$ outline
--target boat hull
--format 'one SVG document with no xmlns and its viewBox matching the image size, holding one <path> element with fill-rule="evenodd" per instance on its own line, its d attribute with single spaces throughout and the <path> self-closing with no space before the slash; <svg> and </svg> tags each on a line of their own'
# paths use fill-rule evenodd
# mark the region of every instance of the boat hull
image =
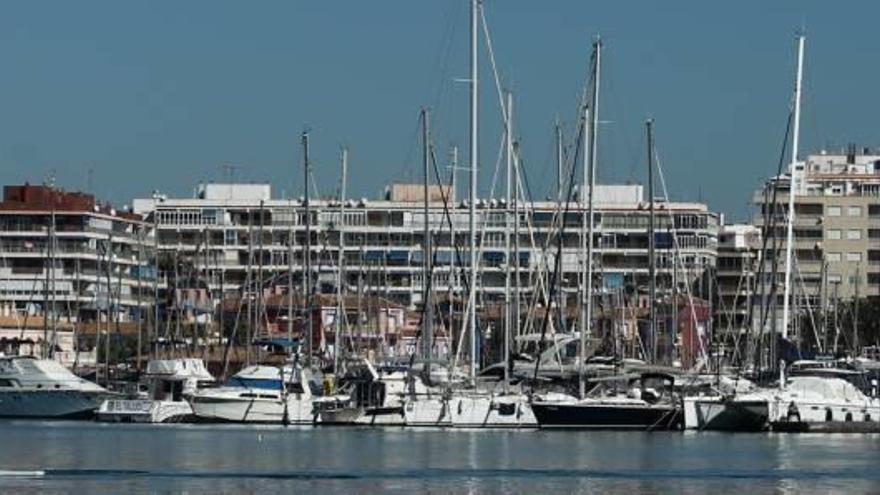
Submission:
<svg viewBox="0 0 880 495">
<path fill-rule="evenodd" d="M 103 422 L 130 423 L 172 423 L 187 422 L 193 420 L 193 411 L 189 403 L 182 401 L 136 400 L 126 400 L 114 399 L 104 401 L 96 413 L 96 420 Z"/>
<path fill-rule="evenodd" d="M 286 424 L 314 424 L 317 419 L 313 411 L 313 402 L 309 399 L 302 400 L 292 397 L 287 400 L 286 412 L 284 399 L 268 399 L 232 397 L 202 395 L 191 398 L 190 403 L 195 419 L 200 422 L 222 422 L 245 423 L 284 424 L 286 415 Z"/>
<path fill-rule="evenodd" d="M 595 404 L 566 404 L 537 402 L 532 404 L 532 409 L 540 428 L 559 429 L 648 430 L 669 430 L 680 429 L 681 422 L 680 413 L 675 407 L 670 406 Z"/>
<path fill-rule="evenodd" d="M 97 392 L 74 390 L 12 390 L 0 392 L 0 418 L 68 419 L 92 419 L 96 411 L 104 400 L 113 395 L 106 392 Z"/>
<path fill-rule="evenodd" d="M 685 428 L 697 430 L 744 432 L 764 431 L 767 427 L 769 414 L 768 401 L 759 399 L 751 400 L 727 399 L 720 397 L 708 397 L 706 398 L 686 398 L 684 402 L 685 416 Z"/>
<path fill-rule="evenodd" d="M 451 400 L 452 426 L 460 428 L 538 428 L 538 423 L 526 397 L 514 395 L 512 396 L 472 396 L 456 397 Z"/>
</svg>

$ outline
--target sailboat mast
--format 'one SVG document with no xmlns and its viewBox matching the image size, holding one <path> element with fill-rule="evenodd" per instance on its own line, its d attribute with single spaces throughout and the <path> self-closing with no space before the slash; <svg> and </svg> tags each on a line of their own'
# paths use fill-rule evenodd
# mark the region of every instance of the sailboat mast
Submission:
<svg viewBox="0 0 880 495">
<path fill-rule="evenodd" d="M 590 331 L 592 322 L 593 276 L 593 260 L 595 207 L 596 167 L 598 118 L 601 60 L 601 40 L 597 39 L 594 45 L 595 66 L 594 66 L 592 100 L 590 106 L 586 107 L 584 116 L 586 129 L 590 132 L 585 133 L 584 172 L 584 183 L 589 182 L 585 245 L 586 243 L 586 272 L 583 282 L 583 299 L 582 304 L 584 309 L 581 327 L 580 346 L 581 350 L 580 365 L 579 394 L 582 399 L 585 395 L 585 379 L 583 371 L 586 354 L 587 335 Z"/>
<path fill-rule="evenodd" d="M 650 333 L 652 345 L 652 362 L 656 364 L 658 356 L 658 338 L 656 330 L 656 310 L 655 306 L 656 294 L 656 274 L 655 251 L 655 217 L 653 167 L 653 121 L 649 118 L 646 122 L 647 144 L 648 187 L 649 203 L 649 227 L 648 231 L 649 265 L 649 284 L 650 282 L 649 303 Z"/>
<path fill-rule="evenodd" d="M 790 173 L 788 206 L 785 266 L 785 274 L 783 308 L 782 338 L 787 339 L 790 316 L 791 275 L 792 267 L 793 235 L 793 226 L 795 219 L 795 192 L 797 181 L 797 173 L 799 138 L 801 102 L 801 91 L 803 71 L 805 37 L 798 34 L 798 50 L 797 73 L 794 94 L 794 115 Z"/>
<path fill-rule="evenodd" d="M 557 190 L 556 190 L 558 201 L 561 203 L 563 195 L 563 181 L 564 183 L 563 174 L 564 176 L 563 167 L 563 140 L 561 124 L 558 118 L 557 119 L 554 127 L 556 143 L 556 164 L 557 186 Z"/>
<path fill-rule="evenodd" d="M 510 351 L 511 335 L 511 254 L 511 208 L 513 148 L 512 131 L 512 115 L 513 105 L 511 92 L 506 93 L 506 112 L 507 116 L 505 130 L 506 168 L 507 180 L 505 199 L 505 255 L 506 259 L 504 309 L 503 328 L 503 338 L 502 357 L 504 365 L 504 392 L 509 390 Z"/>
<path fill-rule="evenodd" d="M 433 301 L 430 281 L 432 276 L 431 271 L 431 239 L 429 210 L 430 178 L 430 166 L 429 113 L 428 109 L 423 109 L 421 114 L 422 126 L 423 162 L 423 180 L 424 196 L 423 201 L 424 226 L 423 237 L 423 303 L 424 307 L 423 320 L 423 356 L 425 360 L 426 375 L 430 377 L 430 363 L 433 347 Z"/>
<path fill-rule="evenodd" d="M 519 174 L 520 166 L 517 143 L 513 141 L 511 151 L 513 155 L 513 231 L 514 239 L 513 243 L 514 255 L 514 279 L 513 304 L 514 326 L 513 331 L 516 336 L 520 336 L 520 320 L 521 316 L 520 307 L 520 272 L 521 264 L 519 230 L 520 221 L 519 208 L 520 199 L 519 190 Z M 512 105 L 509 112 L 512 116 Z"/>
<path fill-rule="evenodd" d="M 345 313 L 343 287 L 345 283 L 345 268 L 346 264 L 345 255 L 345 212 L 346 190 L 348 167 L 348 148 L 343 148 L 342 152 L 340 196 L 340 207 L 338 224 L 339 236 L 338 272 L 337 273 L 337 310 L 334 343 L 334 372 L 338 372 L 338 368 L 340 349 L 342 342 L 341 336 L 342 332 L 342 327 L 346 317 Z"/>
<path fill-rule="evenodd" d="M 306 365 L 311 365 L 312 343 L 313 341 L 311 319 L 311 304 L 312 284 L 311 261 L 311 236 L 310 225 L 311 221 L 309 184 L 310 174 L 309 151 L 309 135 L 307 131 L 302 133 L 302 146 L 304 166 L 304 176 L 305 234 L 304 265 L 303 275 L 304 287 L 304 308 L 305 312 L 303 322 L 306 327 L 303 333 L 307 339 L 305 346 L 306 353 L 305 358 Z"/>
<path fill-rule="evenodd" d="M 287 343 L 290 347 L 291 355 L 293 354 L 293 219 L 296 218 L 294 214 L 293 201 L 288 199 L 288 206 L 290 209 L 290 217 L 287 229 Z"/>
<path fill-rule="evenodd" d="M 470 76 L 470 180 L 469 203 L 469 241 L 470 271 L 468 309 L 468 329 L 470 333 L 470 378 L 472 382 L 476 379 L 477 363 L 476 289 L 477 285 L 477 263 L 475 214 L 477 190 L 478 166 L 478 58 L 477 50 L 478 38 L 478 12 L 480 0 L 471 0 Z"/>
</svg>

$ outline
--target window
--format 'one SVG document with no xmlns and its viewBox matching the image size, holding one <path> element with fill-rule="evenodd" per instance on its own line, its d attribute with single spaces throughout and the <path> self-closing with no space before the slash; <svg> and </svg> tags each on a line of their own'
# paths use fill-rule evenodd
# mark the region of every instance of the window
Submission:
<svg viewBox="0 0 880 495">
<path fill-rule="evenodd" d="M 861 216 L 861 207 L 857 206 L 851 206 L 847 208 L 848 214 L 847 212 L 848 216 L 856 217 Z"/>
<path fill-rule="evenodd" d="M 861 253 L 859 252 L 848 252 L 847 255 L 847 261 L 852 262 L 860 262 L 861 260 Z"/>
<path fill-rule="evenodd" d="M 840 240 L 841 238 L 841 231 L 839 230 L 828 230 L 827 233 L 827 239 L 832 240 Z"/>
<path fill-rule="evenodd" d="M 847 239 L 850 240 L 860 240 L 861 238 L 861 230 L 857 229 L 851 229 L 847 231 Z"/>
<path fill-rule="evenodd" d="M 841 260 L 841 253 L 835 252 L 830 252 L 826 253 L 826 260 L 829 262 L 840 262 Z"/>
<path fill-rule="evenodd" d="M 839 206 L 829 206 L 827 210 L 827 214 L 828 216 L 837 217 L 841 216 L 841 207 Z"/>
</svg>

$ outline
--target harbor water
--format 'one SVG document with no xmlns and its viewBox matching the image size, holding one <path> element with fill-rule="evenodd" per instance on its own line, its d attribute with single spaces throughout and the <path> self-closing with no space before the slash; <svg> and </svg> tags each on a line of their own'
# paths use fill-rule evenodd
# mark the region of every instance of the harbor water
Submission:
<svg viewBox="0 0 880 495">
<path fill-rule="evenodd" d="M 31 493 L 60 492 L 97 493 L 189 492 L 244 493 L 415 493 L 633 493 L 656 492 L 695 493 L 872 493 L 880 487 L 880 435 L 820 435 L 539 431 L 470 431 L 399 429 L 246 427 L 230 425 L 109 425 L 79 422 L 40 422 L 10 421 L 0 423 L 0 492 Z"/>
</svg>

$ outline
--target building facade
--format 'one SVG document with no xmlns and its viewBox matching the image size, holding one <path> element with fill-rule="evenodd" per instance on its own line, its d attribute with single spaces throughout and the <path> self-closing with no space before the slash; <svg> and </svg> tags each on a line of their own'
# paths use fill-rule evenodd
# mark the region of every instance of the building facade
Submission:
<svg viewBox="0 0 880 495">
<path fill-rule="evenodd" d="M 97 203 L 91 194 L 65 192 L 51 187 L 27 185 L 6 187 L 0 209 L 0 316 L 5 330 L 33 330 L 40 320 L 44 329 L 54 332 L 75 331 L 89 327 L 93 333 L 98 324 L 134 322 L 146 317 L 150 309 L 154 307 L 154 295 L 158 284 L 153 257 L 153 228 L 138 215 Z"/>
<path fill-rule="evenodd" d="M 425 251 L 423 197 L 415 187 L 395 187 L 381 200 L 358 199 L 341 202 L 330 199 L 311 200 L 308 217 L 303 200 L 274 199 L 268 184 L 207 184 L 199 186 L 195 198 L 185 199 L 159 196 L 133 201 L 134 210 L 156 224 L 160 256 L 177 256 L 178 261 L 187 260 L 188 269 L 198 272 L 213 301 L 255 287 L 287 285 L 289 269 L 297 292 L 301 291 L 306 269 L 315 275 L 316 292 L 334 293 L 341 270 L 345 292 L 384 298 L 411 309 L 421 307 L 425 293 L 424 270 Z M 560 290 L 556 302 L 569 307 L 576 304 L 584 271 L 583 227 L 587 214 L 581 203 L 533 202 L 519 206 L 517 215 L 501 200 L 478 200 L 476 212 L 478 259 L 477 299 L 480 308 L 501 304 L 509 293 L 505 279 L 508 268 L 519 275 L 519 293 L 523 309 L 535 299 L 535 291 L 544 291 L 554 277 Z M 649 209 L 640 186 L 597 187 L 594 242 L 597 294 L 616 291 L 645 292 L 648 285 L 649 264 L 648 247 Z M 718 216 L 701 203 L 660 202 L 656 203 L 656 252 L 658 285 L 661 294 L 675 282 L 683 292 L 716 263 Z M 428 217 L 432 262 L 431 292 L 462 300 L 470 261 L 467 203 L 438 200 L 448 195 L 431 193 Z M 556 257 L 560 239 L 563 247 L 557 272 Z M 519 232 L 519 251 L 515 250 L 516 241 L 512 233 Z M 562 223 L 561 209 L 568 211 Z"/>
<path fill-rule="evenodd" d="M 822 152 L 808 156 L 806 160 L 797 164 L 794 191 L 794 207 L 792 273 L 792 306 L 803 315 L 818 310 L 825 311 L 838 302 L 880 295 L 880 153 L 865 148 L 860 149 L 851 146 L 839 153 Z M 784 280 L 787 218 L 791 174 L 770 178 L 754 196 L 754 202 L 758 208 L 753 222 L 766 236 L 765 264 L 767 271 L 757 289 L 776 296 L 772 322 L 780 332 Z M 773 279 L 777 284 L 773 291 Z M 774 301 L 768 297 L 768 305 Z"/>
</svg>

